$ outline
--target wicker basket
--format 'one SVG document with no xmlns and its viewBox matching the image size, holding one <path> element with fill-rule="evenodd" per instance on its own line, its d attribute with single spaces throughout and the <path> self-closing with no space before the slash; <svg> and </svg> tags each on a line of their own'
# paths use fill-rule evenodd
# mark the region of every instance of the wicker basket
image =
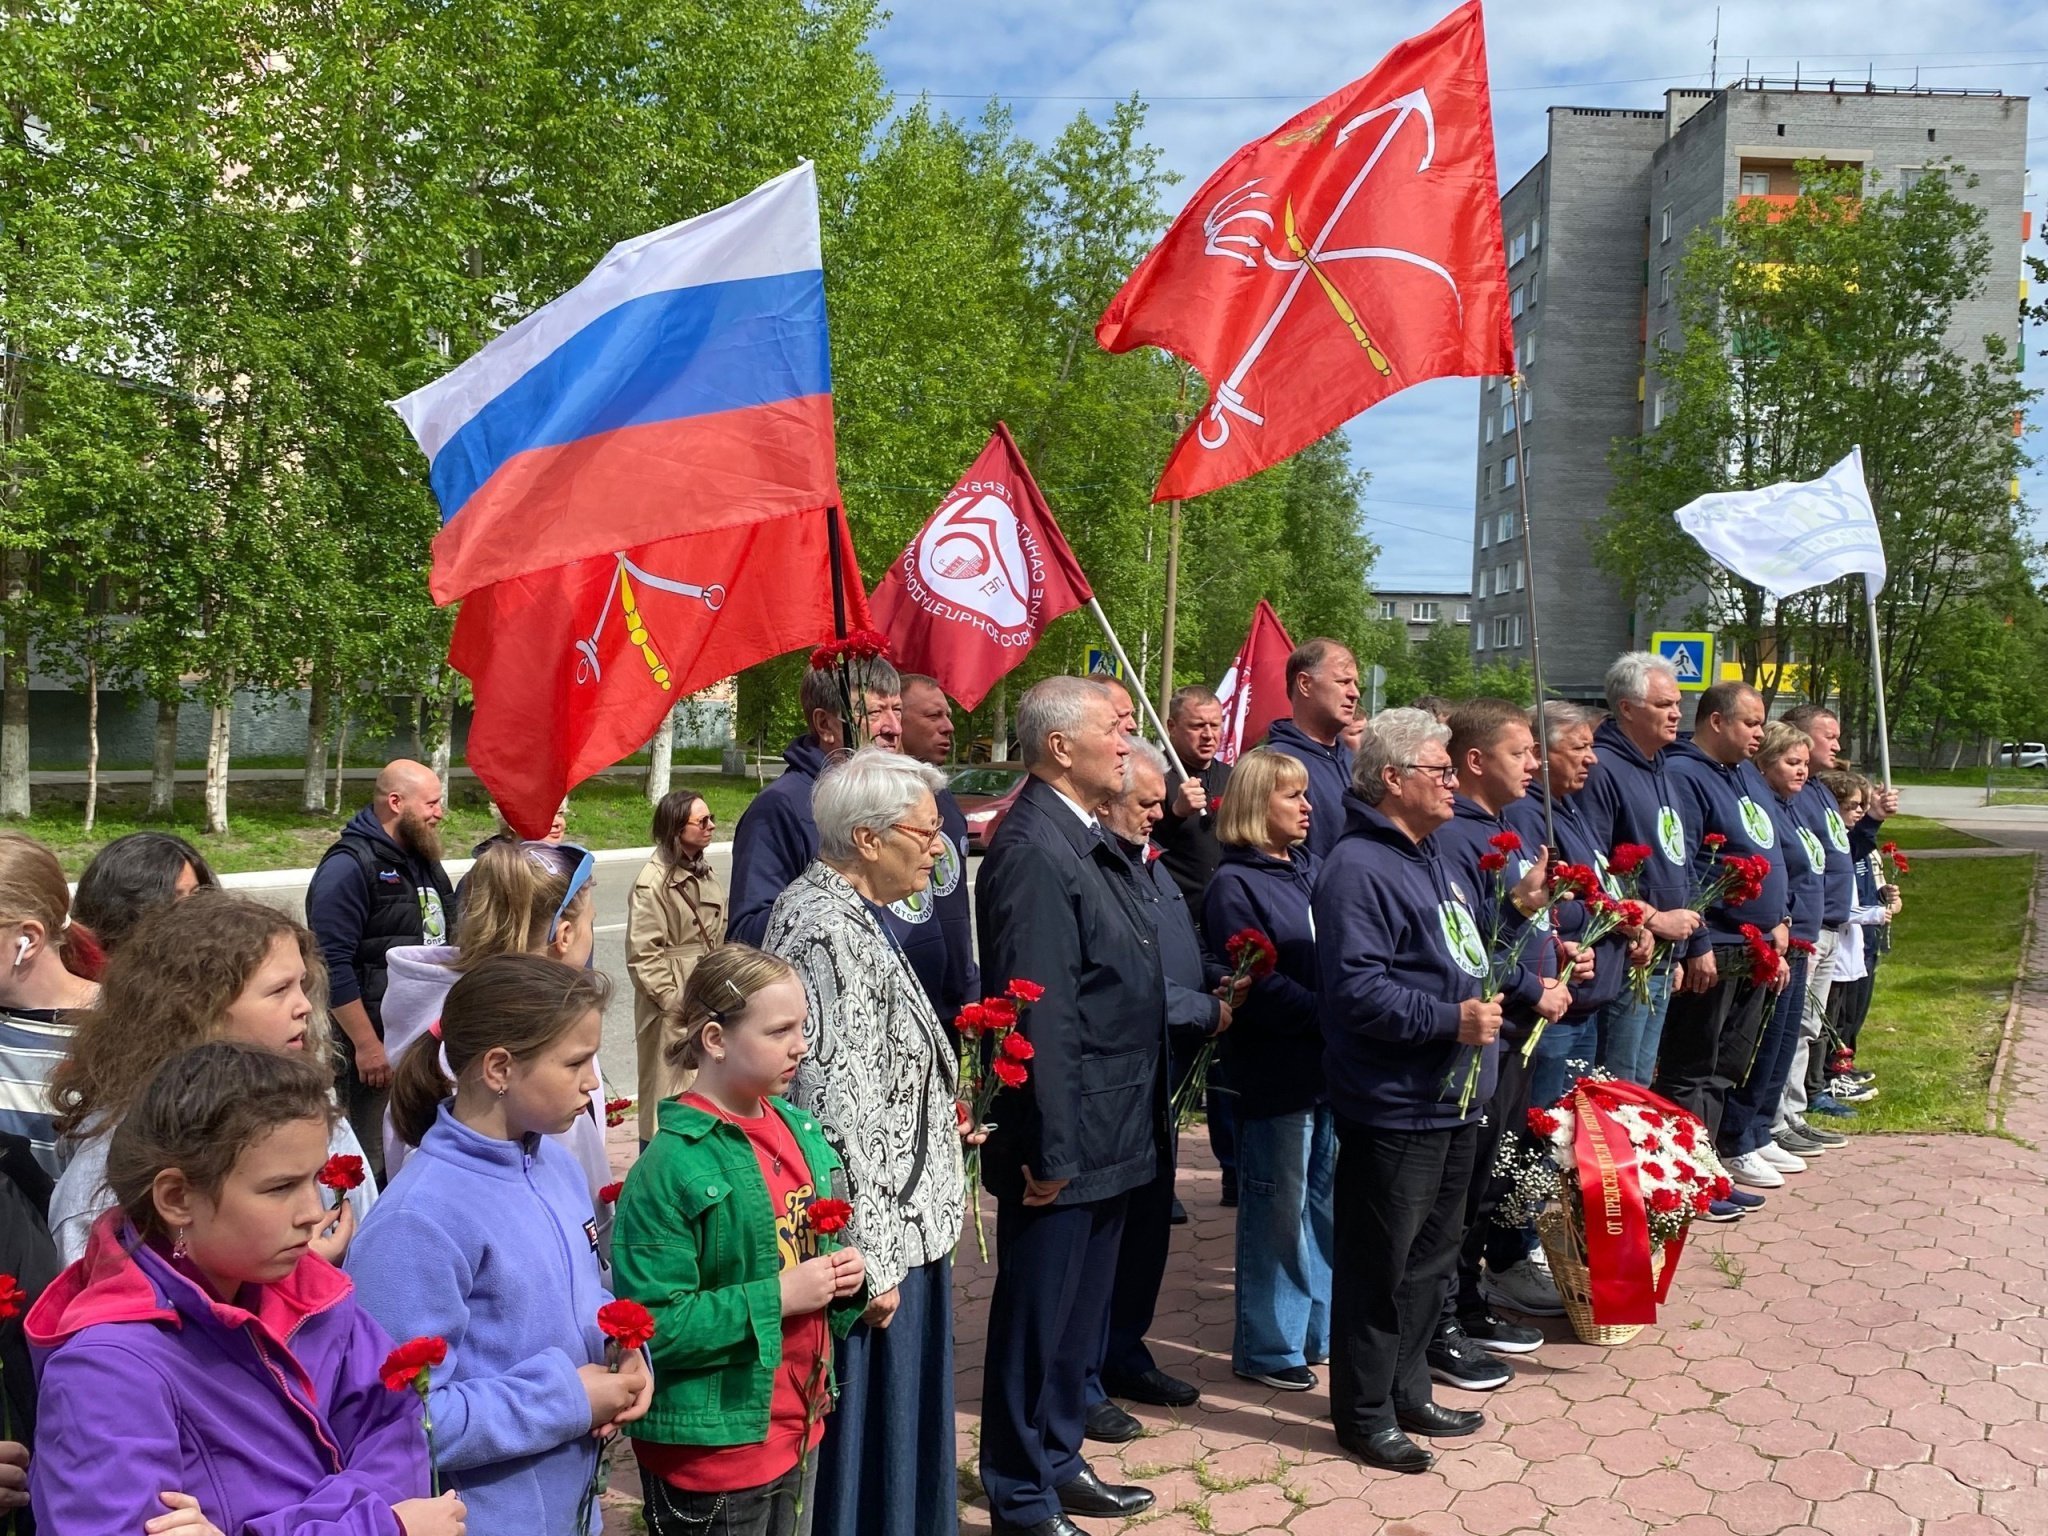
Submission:
<svg viewBox="0 0 2048 1536">
<path fill-rule="evenodd" d="M 1644 1325 L 1599 1325 L 1594 1320 L 1591 1286 L 1583 1234 L 1579 1222 L 1562 1205 L 1552 1204 L 1537 1217 L 1536 1226 L 1551 1268 L 1552 1276 L 1577 1337 L 1585 1343 L 1608 1346 L 1631 1342 Z M 1664 1245 L 1653 1245 L 1650 1262 L 1660 1284 L 1664 1265 L 1669 1261 Z"/>
</svg>

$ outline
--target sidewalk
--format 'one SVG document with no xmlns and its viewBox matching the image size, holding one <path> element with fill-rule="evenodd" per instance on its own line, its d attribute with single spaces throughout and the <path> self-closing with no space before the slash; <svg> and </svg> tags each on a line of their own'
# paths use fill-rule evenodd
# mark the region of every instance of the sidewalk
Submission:
<svg viewBox="0 0 2048 1536">
<path fill-rule="evenodd" d="M 1328 1425 L 1325 1390 L 1287 1395 L 1236 1379 L 1230 1371 L 1232 1214 L 1218 1208 L 1219 1177 L 1199 1132 L 1185 1139 L 1180 1191 L 1193 1220 L 1178 1230 L 1151 1342 L 1163 1368 L 1200 1383 L 1204 1400 L 1183 1413 L 1136 1407 L 1148 1436 L 1123 1448 L 1089 1447 L 1094 1467 L 1107 1481 L 1140 1481 L 1157 1492 L 1160 1513 L 1140 1522 L 1148 1536 L 1499 1536 L 1539 1530 L 1561 1536 L 1639 1536 L 1654 1529 L 1689 1536 L 2024 1536 L 2048 1529 L 2048 1089 L 2048 925 L 2037 920 L 2001 1083 L 2008 1136 L 1865 1137 L 1819 1160 L 1740 1224 L 1696 1227 L 1663 1319 L 1622 1348 L 1578 1344 L 1561 1318 L 1546 1325 L 1550 1344 L 1515 1363 L 1516 1380 L 1491 1395 L 1437 1389 L 1443 1403 L 1487 1410 L 1488 1425 L 1470 1440 L 1436 1442 L 1437 1468 L 1419 1477 L 1372 1472 L 1339 1453 Z M 972 1491 L 983 1332 L 993 1274 L 975 1261 L 970 1238 L 958 1266 L 958 1454 L 962 1492 Z M 638 1475 L 621 1451 L 606 1532 L 633 1531 Z M 960 1511 L 966 1536 L 990 1529 L 979 1498 Z M 2037 872 L 2036 911 L 2048 919 L 2048 859 Z M 631 1139 L 614 1143 L 622 1167 Z"/>
</svg>

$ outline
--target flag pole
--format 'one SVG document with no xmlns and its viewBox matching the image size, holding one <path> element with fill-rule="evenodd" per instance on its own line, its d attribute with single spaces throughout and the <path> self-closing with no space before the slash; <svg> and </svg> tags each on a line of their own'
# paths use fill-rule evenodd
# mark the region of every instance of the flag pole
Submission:
<svg viewBox="0 0 2048 1536">
<path fill-rule="evenodd" d="M 1545 698 L 1536 607 L 1536 578 L 1527 492 L 1527 452 L 1521 405 L 1522 377 L 1518 370 L 1509 375 L 1514 426 L 1518 493 L 1526 587 L 1526 608 L 1528 620 L 1532 686 L 1539 724 L 1537 746 L 1542 799 L 1545 844 L 1553 855 L 1558 853 L 1554 827 L 1554 802 L 1548 757 L 1547 720 L 1542 708 Z"/>
<path fill-rule="evenodd" d="M 828 524 L 828 542 L 835 630 L 835 638 L 844 639 L 847 635 L 846 603 L 843 571 L 839 504 L 829 504 L 825 510 Z"/>
<path fill-rule="evenodd" d="M 1880 651 L 1878 610 L 1870 576 L 1867 571 L 1862 576 L 1868 625 L 1877 727 L 1877 742 L 1884 786 L 1888 790 L 1892 788 L 1892 770 L 1890 758 L 1883 669 Z"/>
<path fill-rule="evenodd" d="M 1087 606 L 1101 627 L 1132 686 L 1127 690 L 1135 696 L 1157 733 L 1163 751 L 1174 771 L 1184 779 L 1190 776 L 1175 751 L 1163 724 L 1146 691 L 1143 679 L 1131 662 L 1096 598 L 1090 595 Z"/>
</svg>

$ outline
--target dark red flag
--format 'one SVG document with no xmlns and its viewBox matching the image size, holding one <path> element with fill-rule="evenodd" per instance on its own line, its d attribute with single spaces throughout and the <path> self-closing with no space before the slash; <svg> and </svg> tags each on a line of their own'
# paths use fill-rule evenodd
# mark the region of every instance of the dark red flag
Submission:
<svg viewBox="0 0 2048 1536">
<path fill-rule="evenodd" d="M 1106 309 L 1095 334 L 1109 352 L 1159 346 L 1195 365 L 1211 384 L 1210 402 L 1169 456 L 1155 501 L 1216 490 L 1278 462 L 1389 395 L 1432 376 L 1510 374 L 1514 361 L 1480 5 L 1471 0 L 1425 34 L 1400 43 L 1368 74 L 1241 150 L 1212 175 Z"/>
<path fill-rule="evenodd" d="M 842 512 L 819 509 L 667 539 L 479 588 L 463 600 L 450 649 L 451 663 L 472 681 L 476 701 L 466 758 L 521 835 L 541 836 L 569 788 L 643 746 L 675 702 L 748 665 L 823 641 L 835 629 L 828 519 L 837 519 L 848 628 L 868 625 L 862 582 Z"/>
<path fill-rule="evenodd" d="M 875 626 L 889 638 L 891 659 L 904 671 L 929 674 L 966 708 L 976 707 L 994 684 L 1020 662 L 1050 622 L 1090 600 L 1092 590 L 1005 426 L 999 422 L 985 448 L 891 567 L 871 598 Z"/>
<path fill-rule="evenodd" d="M 1224 709 L 1223 731 L 1217 756 L 1229 763 L 1259 744 L 1272 721 L 1289 713 L 1284 664 L 1295 646 L 1267 601 L 1262 598 L 1255 608 L 1248 634 L 1231 668 L 1216 691 Z"/>
</svg>

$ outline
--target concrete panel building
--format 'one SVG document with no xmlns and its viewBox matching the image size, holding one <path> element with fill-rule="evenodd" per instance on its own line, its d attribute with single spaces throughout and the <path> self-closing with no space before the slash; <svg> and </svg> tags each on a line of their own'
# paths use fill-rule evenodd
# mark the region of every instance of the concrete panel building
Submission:
<svg viewBox="0 0 2048 1536">
<path fill-rule="evenodd" d="M 1547 153 L 1501 198 L 1517 356 L 1524 382 L 1518 406 L 1507 380 L 1486 380 L 1480 400 L 1472 598 L 1474 654 L 1478 662 L 1527 660 L 1527 585 L 1533 579 L 1547 685 L 1568 697 L 1596 699 L 1606 664 L 1622 649 L 1643 645 L 1664 616 L 1632 612 L 1615 584 L 1591 563 L 1591 538 L 1608 510 L 1611 445 L 1661 423 L 1666 398 L 1654 366 L 1658 345 L 1678 346 L 1678 261 L 1691 234 L 1743 198 L 1796 199 L 1801 161 L 1861 166 L 1875 190 L 1890 190 L 1955 161 L 1978 182 L 1957 192 L 1985 209 L 1994 257 L 1984 290 L 1958 310 L 1952 344 L 1967 355 L 1993 334 L 2017 345 L 2027 100 L 2004 94 L 1747 80 L 1720 89 L 1669 91 L 1663 111 L 1559 107 L 1550 110 Z M 1531 549 L 1523 549 L 1520 513 L 1526 496 Z"/>
<path fill-rule="evenodd" d="M 1392 590 L 1375 590 L 1376 611 L 1380 619 L 1402 623 L 1410 645 L 1420 643 L 1440 621 L 1461 629 L 1468 627 L 1471 620 L 1470 594 L 1466 592 Z"/>
</svg>

